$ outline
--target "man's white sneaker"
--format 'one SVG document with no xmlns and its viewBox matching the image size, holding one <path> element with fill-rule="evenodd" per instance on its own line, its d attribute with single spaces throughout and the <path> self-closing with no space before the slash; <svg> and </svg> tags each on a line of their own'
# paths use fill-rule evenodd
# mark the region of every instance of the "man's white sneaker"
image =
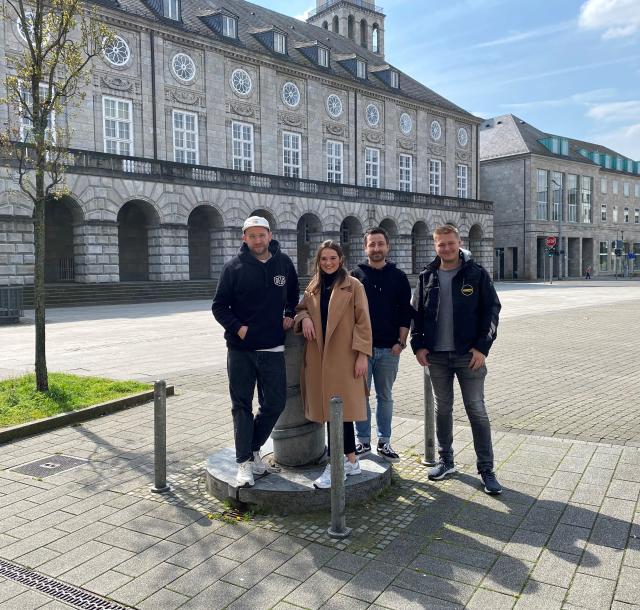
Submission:
<svg viewBox="0 0 640 610">
<path fill-rule="evenodd" d="M 266 463 L 262 459 L 259 451 L 254 451 L 253 454 L 252 470 L 253 474 L 258 475 L 262 475 L 266 473 L 268 468 Z"/>
<path fill-rule="evenodd" d="M 320 477 L 317 478 L 313 483 L 314 487 L 318 489 L 327 489 L 331 487 L 331 465 L 332 464 L 328 463 Z M 346 466 L 345 468 L 345 482 L 346 480 Z"/>
<path fill-rule="evenodd" d="M 238 464 L 238 468 L 236 478 L 236 487 L 249 487 L 254 485 L 254 481 L 252 463 L 249 459 L 246 461 Z"/>
<path fill-rule="evenodd" d="M 344 468 L 346 476 L 358 475 L 362 473 L 359 460 L 356 458 L 355 462 L 351 463 L 345 455 L 345 461 Z"/>
</svg>

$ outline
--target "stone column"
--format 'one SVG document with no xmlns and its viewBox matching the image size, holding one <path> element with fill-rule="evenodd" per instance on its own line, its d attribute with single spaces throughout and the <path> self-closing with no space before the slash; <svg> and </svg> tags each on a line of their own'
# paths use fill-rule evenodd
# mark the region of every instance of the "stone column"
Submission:
<svg viewBox="0 0 640 610">
<path fill-rule="evenodd" d="M 286 334 L 285 345 L 285 354 L 287 385 L 287 400 L 285 409 L 278 420 L 271 434 L 273 441 L 273 455 L 276 462 L 285 466 L 303 466 L 318 463 L 325 453 L 325 441 L 323 424 L 309 421 L 304 417 L 303 405 L 300 390 L 300 377 L 301 365 L 305 339 L 289 330 Z"/>
<path fill-rule="evenodd" d="M 188 225 L 168 224 L 148 228 L 149 241 L 149 280 L 154 281 L 185 281 L 189 279 Z"/>
<path fill-rule="evenodd" d="M 75 281 L 79 283 L 104 283 L 119 282 L 119 257 L 118 226 L 116 222 L 106 221 L 90 221 L 86 223 L 74 226 L 74 237 Z"/>
<path fill-rule="evenodd" d="M 0 285 L 33 285 L 34 247 L 34 237 L 33 220 L 29 217 L 16 216 L 12 218 L 0 218 Z"/>
</svg>

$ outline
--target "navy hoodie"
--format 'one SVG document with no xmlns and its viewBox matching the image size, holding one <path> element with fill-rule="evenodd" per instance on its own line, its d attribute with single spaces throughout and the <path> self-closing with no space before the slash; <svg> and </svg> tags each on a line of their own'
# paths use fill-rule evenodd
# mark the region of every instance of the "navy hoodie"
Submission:
<svg viewBox="0 0 640 610">
<path fill-rule="evenodd" d="M 299 290 L 297 273 L 290 258 L 280 250 L 279 243 L 273 239 L 268 246 L 272 256 L 267 262 L 261 262 L 251 253 L 247 245 L 243 244 L 237 256 L 226 263 L 219 279 L 212 305 L 212 311 L 215 318 L 225 329 L 224 335 L 229 348 L 248 350 L 270 349 L 284 344 L 283 316 L 293 317 L 299 297 Z M 243 341 L 237 333 L 241 326 L 248 326 L 248 331 Z"/>
</svg>

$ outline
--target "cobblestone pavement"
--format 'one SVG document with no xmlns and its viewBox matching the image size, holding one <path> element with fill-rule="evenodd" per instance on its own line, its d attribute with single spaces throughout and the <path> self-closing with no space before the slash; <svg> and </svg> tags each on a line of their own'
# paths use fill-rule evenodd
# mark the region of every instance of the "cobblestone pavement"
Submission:
<svg viewBox="0 0 640 610">
<path fill-rule="evenodd" d="M 39 574 L 125 605 L 152 610 L 233 608 L 268 609 L 321 608 L 359 610 L 444 608 L 591 609 L 640 610 L 640 448 L 620 444 L 634 441 L 620 436 L 617 443 L 589 443 L 594 427 L 581 428 L 583 418 L 595 425 L 597 380 L 606 380 L 608 407 L 598 425 L 613 434 L 617 428 L 632 429 L 638 423 L 617 420 L 638 396 L 631 364 L 623 365 L 617 355 L 631 356 L 640 308 L 638 285 L 597 284 L 538 287 L 505 286 L 501 293 L 505 309 L 499 340 L 492 355 L 489 395 L 496 427 L 534 421 L 544 434 L 579 434 L 580 440 L 496 430 L 494 440 L 498 475 L 506 490 L 501 497 L 488 497 L 480 490 L 468 426 L 456 426 L 455 443 L 460 474 L 445 482 L 432 483 L 419 463 L 423 429 L 416 409 L 394 420 L 394 443 L 404 459 L 394 469 L 393 486 L 373 502 L 347 510 L 347 523 L 355 530 L 348 540 L 335 542 L 327 537 L 328 513 L 299 516 L 237 515 L 203 492 L 203 472 L 206 456 L 233 442 L 224 368 L 225 353 L 202 303 L 52 311 L 49 329 L 51 368 L 128 377 L 164 376 L 178 387 L 178 395 L 168 400 L 168 468 L 173 494 L 160 498 L 148 492 L 152 479 L 152 410 L 149 405 L 0 446 L 0 609 L 71 608 L 70 598 L 53 598 L 54 582 L 37 588 Z M 37 479 L 8 469 L 56 453 L 86 458 L 87 464 L 49 478 Z M 0 329 L 9 356 L 0 361 L 4 375 L 27 368 L 31 326 Z M 405 413 L 421 390 L 421 373 L 405 353 L 398 389 L 400 410 Z M 547 350 L 539 354 L 565 373 L 535 363 L 536 351 L 552 341 L 562 348 L 556 358 Z M 529 404 L 533 400 L 565 429 L 550 429 Z M 36 572 L 20 583 L 5 566 L 23 567 Z M 566 399 L 562 408 L 545 397 L 562 392 Z M 502 405 L 517 403 L 522 412 L 515 414 Z M 496 400 L 501 391 L 511 394 L 503 403 Z M 572 408 L 583 417 L 571 424 Z M 549 305 L 553 315 L 540 314 Z"/>
</svg>

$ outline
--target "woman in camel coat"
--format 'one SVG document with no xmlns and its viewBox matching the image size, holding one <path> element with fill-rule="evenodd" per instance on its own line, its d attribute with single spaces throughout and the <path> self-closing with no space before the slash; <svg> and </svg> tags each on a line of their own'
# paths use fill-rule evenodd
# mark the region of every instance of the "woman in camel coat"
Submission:
<svg viewBox="0 0 640 610">
<path fill-rule="evenodd" d="M 344 405 L 345 469 L 346 475 L 361 473 L 355 453 L 355 437 L 352 422 L 366 419 L 366 376 L 368 360 L 372 353 L 372 334 L 366 293 L 361 283 L 349 275 L 344 266 L 344 256 L 340 245 L 328 239 L 321 245 L 315 258 L 315 273 L 297 309 L 294 329 L 307 338 L 301 373 L 301 393 L 307 420 L 319 422 L 328 422 L 330 417 L 329 402 L 332 396 L 341 396 Z M 330 465 L 314 484 L 319 488 L 330 487 Z"/>
</svg>

